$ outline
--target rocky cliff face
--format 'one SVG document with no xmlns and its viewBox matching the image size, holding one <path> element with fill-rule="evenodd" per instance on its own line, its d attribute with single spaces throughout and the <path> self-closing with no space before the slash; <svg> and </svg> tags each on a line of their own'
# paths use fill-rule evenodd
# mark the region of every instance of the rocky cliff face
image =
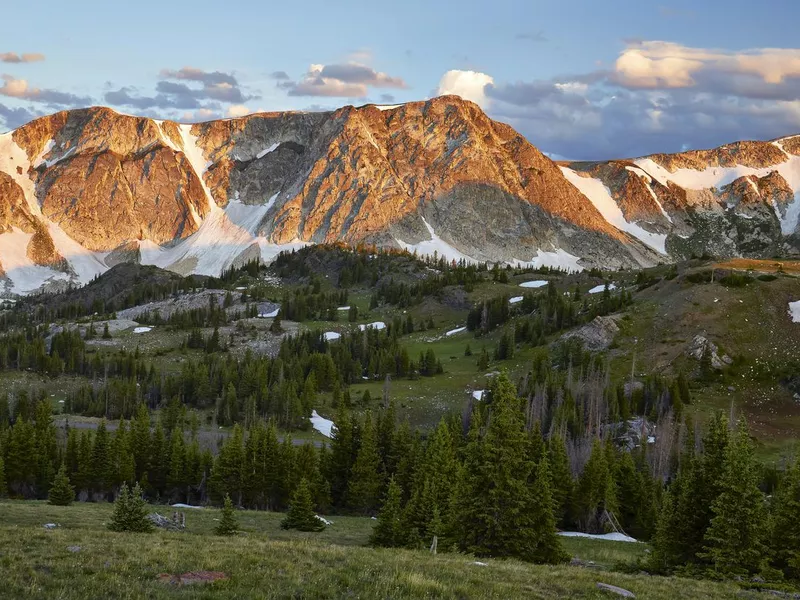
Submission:
<svg viewBox="0 0 800 600">
<path fill-rule="evenodd" d="M 63 112 L 32 122 L 0 138 L 0 256 L 7 292 L 24 293 L 49 285 L 86 281 L 120 261 L 153 264 L 179 272 L 213 274 L 249 258 L 269 260 L 282 249 L 323 242 L 372 243 L 461 259 L 530 263 L 578 269 L 586 266 L 629 267 L 664 262 L 696 252 L 755 255 L 798 252 L 797 218 L 800 213 L 800 137 L 770 143 L 742 142 L 713 150 L 601 163 L 555 164 L 509 126 L 492 121 L 474 104 L 451 96 L 393 107 L 347 107 L 328 113 L 263 113 L 242 118 L 190 125 L 126 116 L 103 107 Z"/>
</svg>

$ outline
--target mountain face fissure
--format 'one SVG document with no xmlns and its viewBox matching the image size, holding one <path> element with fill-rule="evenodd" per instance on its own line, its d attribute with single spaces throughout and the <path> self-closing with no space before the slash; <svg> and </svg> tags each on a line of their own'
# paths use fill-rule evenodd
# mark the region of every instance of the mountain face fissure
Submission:
<svg viewBox="0 0 800 600">
<path fill-rule="evenodd" d="M 489 119 L 476 105 L 453 95 L 391 107 L 370 105 L 317 113 L 268 113 L 191 125 L 127 116 L 102 107 L 67 111 L 44 117 L 0 137 L 0 292 L 22 294 L 86 281 L 121 261 L 154 264 L 177 272 L 217 275 L 224 269 L 255 257 L 269 262 L 278 252 L 312 243 L 370 243 L 459 259 L 569 268 L 646 266 L 699 254 L 763 257 L 800 254 L 800 135 L 769 142 L 738 142 L 715 149 L 603 162 L 554 163 L 509 126 Z"/>
</svg>

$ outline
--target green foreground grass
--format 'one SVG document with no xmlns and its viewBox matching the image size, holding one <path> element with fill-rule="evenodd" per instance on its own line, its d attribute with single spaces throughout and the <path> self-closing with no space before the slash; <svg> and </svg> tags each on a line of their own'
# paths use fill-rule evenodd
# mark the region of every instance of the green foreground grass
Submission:
<svg viewBox="0 0 800 600">
<path fill-rule="evenodd" d="M 10 598 L 274 598 L 608 598 L 607 593 L 598 590 L 596 584 L 602 582 L 626 588 L 641 598 L 735 598 L 739 589 L 731 584 L 617 573 L 604 569 L 617 561 L 631 561 L 645 552 L 645 545 L 565 538 L 566 549 L 583 560 L 596 562 L 598 568 L 534 566 L 516 561 L 482 559 L 456 554 L 431 554 L 420 551 L 363 548 L 374 521 L 362 518 L 333 517 L 334 524 L 319 534 L 304 534 L 280 530 L 281 514 L 247 511 L 237 513 L 244 533 L 228 539 L 211 534 L 219 512 L 213 509 L 187 510 L 187 530 L 181 533 L 160 531 L 150 534 L 125 534 L 109 532 L 104 525 L 112 513 L 110 504 L 76 504 L 70 507 L 53 507 L 41 502 L 8 501 L 0 503 L 0 598 Z M 159 574 L 177 575 L 200 570 L 225 572 L 227 579 L 213 583 L 181 586 L 159 582 Z M 170 507 L 152 507 L 162 514 L 172 514 Z M 48 531 L 42 525 L 56 522 L 58 527 Z"/>
</svg>

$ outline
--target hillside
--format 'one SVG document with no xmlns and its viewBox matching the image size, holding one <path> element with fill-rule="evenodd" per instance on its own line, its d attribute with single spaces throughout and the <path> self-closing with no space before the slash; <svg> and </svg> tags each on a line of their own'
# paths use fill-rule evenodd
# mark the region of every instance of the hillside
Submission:
<svg viewBox="0 0 800 600">
<path fill-rule="evenodd" d="M 0 137 L 0 252 L 6 293 L 26 294 L 41 288 L 63 289 L 67 282 L 84 283 L 119 262 L 141 262 L 185 274 L 218 275 L 225 269 L 255 258 L 269 262 L 282 250 L 318 243 L 372 244 L 459 259 L 570 268 L 638 268 L 700 255 L 764 257 L 797 255 L 800 176 L 798 136 L 769 142 L 740 142 L 712 150 L 600 163 L 555 164 L 509 126 L 489 119 L 476 105 L 452 95 L 390 107 L 370 105 L 317 113 L 268 113 L 192 125 L 127 116 L 105 108 L 78 109 L 40 118 Z"/>
<path fill-rule="evenodd" d="M 731 598 L 738 592 L 732 584 L 625 574 L 608 571 L 615 560 L 631 562 L 643 554 L 644 545 L 566 538 L 572 553 L 595 567 L 566 566 L 548 567 L 455 554 L 431 554 L 421 551 L 364 548 L 372 523 L 370 519 L 334 518 L 334 524 L 320 534 L 303 534 L 279 529 L 280 514 L 246 511 L 238 513 L 245 532 L 238 537 L 225 538 L 211 534 L 219 510 L 187 510 L 187 531 L 177 533 L 159 532 L 148 535 L 110 533 L 102 524 L 110 516 L 110 505 L 85 505 L 60 508 L 38 503 L 0 502 L 4 517 L 0 526 L 0 543 L 9 550 L 4 553 L 4 586 L 0 596 L 11 598 L 44 598 L 127 597 L 133 590 L 150 598 L 240 598 L 249 597 L 272 598 L 300 597 L 307 598 L 375 597 L 408 598 L 612 598 L 597 588 L 598 582 L 619 586 L 647 599 L 698 598 Z M 226 576 L 221 582 L 177 585 L 168 581 L 171 576 L 210 570 Z M 172 508 L 155 506 L 153 510 L 170 515 Z M 59 523 L 55 530 L 44 530 L 43 523 Z M 753 599 L 763 594 L 740 592 Z"/>
</svg>

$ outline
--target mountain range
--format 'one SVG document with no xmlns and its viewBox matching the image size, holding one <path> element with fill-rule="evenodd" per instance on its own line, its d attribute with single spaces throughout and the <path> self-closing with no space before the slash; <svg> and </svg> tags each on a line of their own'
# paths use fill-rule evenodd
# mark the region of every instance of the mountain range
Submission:
<svg viewBox="0 0 800 600">
<path fill-rule="evenodd" d="M 373 244 L 459 259 L 567 268 L 634 268 L 679 260 L 694 255 L 765 257 L 800 255 L 800 135 L 769 141 L 742 141 L 712 149 L 597 162 L 554 162 L 508 125 L 490 119 L 477 105 L 453 95 L 393 106 L 349 106 L 330 112 L 257 113 L 246 117 L 188 124 L 124 115 L 104 107 L 64 111 L 38 119 L 0 137 L 0 291 L 8 296 L 84 283 L 122 261 L 151 264 L 183 274 L 218 275 L 225 269 L 256 257 L 268 262 L 283 250 L 319 243 Z"/>
</svg>

